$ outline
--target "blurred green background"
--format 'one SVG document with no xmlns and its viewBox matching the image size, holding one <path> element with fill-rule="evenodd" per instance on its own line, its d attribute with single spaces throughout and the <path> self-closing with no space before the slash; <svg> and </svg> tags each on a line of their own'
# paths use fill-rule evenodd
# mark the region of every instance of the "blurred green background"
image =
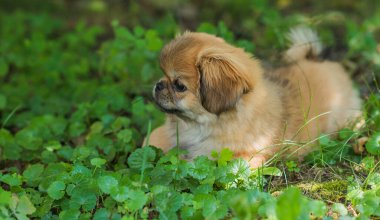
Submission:
<svg viewBox="0 0 380 220">
<path fill-rule="evenodd" d="M 0 218 L 19 218 L 66 219 L 70 216 L 82 219 L 105 219 L 113 213 L 113 219 L 121 219 L 121 215 L 137 218 L 154 218 L 159 214 L 176 217 L 180 207 L 183 219 L 197 213 L 198 217 L 221 218 L 228 215 L 227 208 L 241 212 L 240 217 L 251 211 L 253 217 L 271 217 L 277 200 L 269 194 L 257 191 L 245 192 L 246 188 L 263 188 L 265 179 L 248 172 L 242 160 L 234 160 L 225 168 L 201 156 L 195 164 L 179 160 L 175 154 L 164 155 L 153 148 L 139 148 L 148 130 L 162 124 L 165 116 L 151 102 L 151 91 L 155 81 L 162 75 L 158 62 L 159 52 L 163 45 L 185 30 L 200 31 L 216 34 L 232 44 L 243 48 L 262 60 L 265 66 L 275 67 L 282 64 L 280 58 L 287 45 L 286 34 L 290 28 L 301 24 L 309 26 L 317 31 L 326 47 L 323 57 L 342 62 L 365 100 L 364 113 L 365 125 L 357 131 L 341 132 L 336 139 L 322 138 L 320 146 L 309 167 L 298 169 L 301 175 L 293 175 L 297 166 L 309 166 L 308 161 L 303 164 L 290 163 L 284 187 L 297 183 L 307 177 L 314 182 L 318 174 L 322 181 L 340 178 L 361 186 L 365 190 L 379 182 L 374 157 L 367 157 L 367 170 L 356 168 L 362 157 L 353 154 L 351 147 L 359 137 L 372 137 L 372 148 L 378 148 L 380 121 L 380 1 L 362 1 L 332 0 L 328 1 L 262 0 L 207 0 L 143 0 L 137 1 L 103 0 L 0 0 Z M 288 211 L 288 201 L 299 201 L 294 203 L 306 216 L 313 210 L 320 209 L 319 216 L 324 216 L 326 205 L 322 202 L 306 203 L 300 192 L 290 190 L 277 204 L 280 209 L 278 216 Z M 343 193 L 352 200 L 355 207 L 366 216 L 372 215 L 378 207 L 375 190 L 367 190 L 368 197 L 355 198 L 345 187 Z M 262 213 L 257 213 L 259 206 L 247 202 L 259 197 Z M 105 186 L 104 182 L 122 187 L 109 195 L 110 184 Z M 238 196 L 230 205 L 230 195 Z M 317 169 L 321 164 L 327 167 L 323 171 Z M 234 191 L 234 186 L 242 190 L 240 194 Z M 188 192 L 199 194 L 193 199 Z M 362 203 L 369 211 L 360 210 Z M 361 201 L 368 198 L 368 204 Z"/>
<path fill-rule="evenodd" d="M 343 0 L 323 1 L 303 1 L 281 0 L 274 1 L 254 0 L 219 1 L 159 0 L 126 1 L 116 0 L 105 1 L 99 0 L 67 0 L 45 1 L 33 0 L 23 1 L 1 0 L 0 21 L 0 114 L 3 128 L 7 128 L 15 134 L 29 126 L 33 119 L 47 114 L 64 119 L 64 130 L 61 139 L 73 141 L 87 133 L 90 126 L 99 119 L 106 127 L 121 115 L 129 120 L 134 130 L 135 140 L 140 143 L 142 136 L 146 133 L 148 121 L 153 121 L 153 128 L 162 122 L 163 117 L 150 102 L 152 85 L 161 74 L 157 58 L 161 47 L 176 35 L 186 30 L 201 31 L 217 34 L 233 44 L 244 48 L 262 60 L 264 65 L 275 66 L 280 65 L 281 52 L 287 47 L 286 34 L 289 28 L 301 24 L 307 25 L 317 30 L 326 46 L 325 56 L 342 62 L 360 89 L 363 98 L 377 90 L 375 78 L 379 79 L 380 59 L 380 1 L 347 1 Z"/>
</svg>

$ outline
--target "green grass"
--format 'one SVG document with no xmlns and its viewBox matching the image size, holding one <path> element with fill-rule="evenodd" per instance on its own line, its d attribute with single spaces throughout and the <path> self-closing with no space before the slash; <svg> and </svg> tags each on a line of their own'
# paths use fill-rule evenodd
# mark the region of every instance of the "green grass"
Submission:
<svg viewBox="0 0 380 220">
<path fill-rule="evenodd" d="M 0 18 L 0 219 L 203 219 L 305 219 L 310 218 L 323 219 L 367 219 L 380 217 L 380 142 L 380 96 L 378 82 L 380 74 L 379 34 L 380 28 L 379 7 L 371 4 L 337 2 L 315 3 L 313 8 L 290 1 L 240 1 L 236 2 L 212 1 L 197 3 L 186 1 L 153 1 L 149 4 L 130 3 L 127 7 L 119 2 L 96 1 L 73 3 L 44 3 L 34 0 L 21 3 L 2 1 Z M 334 135 L 326 134 L 315 140 L 319 148 L 302 162 L 274 160 L 268 166 L 252 171 L 245 160 L 232 158 L 232 153 L 227 149 L 212 154 L 214 161 L 202 156 L 190 162 L 180 159 L 185 152 L 177 148 L 166 154 L 151 146 L 140 148 L 143 139 L 152 129 L 163 123 L 164 116 L 150 100 L 152 85 L 162 74 L 157 60 L 161 47 L 185 28 L 217 34 L 231 43 L 275 64 L 286 45 L 285 34 L 289 28 L 298 24 L 305 24 L 316 29 L 331 52 L 327 55 L 334 59 L 339 58 L 352 76 L 365 102 L 363 108 L 365 124 L 359 128 L 347 128 Z M 353 153 L 352 146 L 363 136 L 369 139 L 361 156 Z M 190 13 L 186 14 L 181 8 L 198 11 L 198 18 Z"/>
</svg>

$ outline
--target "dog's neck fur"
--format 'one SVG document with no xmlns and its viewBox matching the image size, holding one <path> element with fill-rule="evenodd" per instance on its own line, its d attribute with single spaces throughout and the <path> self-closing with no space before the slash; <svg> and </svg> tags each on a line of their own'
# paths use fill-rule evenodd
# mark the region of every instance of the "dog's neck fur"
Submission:
<svg viewBox="0 0 380 220">
<path fill-rule="evenodd" d="M 167 122 L 170 127 L 170 135 L 173 146 L 177 146 L 177 134 L 179 138 L 179 147 L 189 150 L 190 155 L 197 156 L 196 151 L 208 151 L 206 148 L 217 150 L 227 147 L 237 152 L 245 152 L 246 149 L 254 149 L 258 151 L 273 144 L 273 140 L 279 140 L 282 126 L 282 107 L 280 101 L 269 101 L 279 99 L 280 88 L 266 79 L 262 79 L 263 83 L 258 83 L 254 90 L 242 95 L 235 108 L 223 113 L 218 116 L 210 113 L 204 116 L 200 115 L 194 120 L 186 120 L 174 115 L 170 115 Z M 207 143 L 219 143 L 219 146 L 207 146 Z M 177 122 L 178 124 L 178 134 L 177 133 Z M 255 118 L 260 118 L 260 120 L 255 120 Z"/>
</svg>

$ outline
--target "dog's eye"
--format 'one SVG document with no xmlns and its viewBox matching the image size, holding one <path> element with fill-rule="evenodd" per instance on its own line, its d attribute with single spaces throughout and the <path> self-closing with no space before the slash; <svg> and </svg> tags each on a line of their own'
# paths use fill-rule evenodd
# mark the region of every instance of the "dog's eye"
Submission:
<svg viewBox="0 0 380 220">
<path fill-rule="evenodd" d="M 174 89 L 178 92 L 183 92 L 187 90 L 186 86 L 182 84 L 177 80 L 174 82 Z"/>
</svg>

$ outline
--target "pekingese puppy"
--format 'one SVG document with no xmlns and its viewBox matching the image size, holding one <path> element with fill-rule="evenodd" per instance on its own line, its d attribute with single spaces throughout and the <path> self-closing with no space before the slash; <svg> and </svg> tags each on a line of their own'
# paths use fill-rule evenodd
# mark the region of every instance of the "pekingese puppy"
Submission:
<svg viewBox="0 0 380 220">
<path fill-rule="evenodd" d="M 259 61 L 243 50 L 227 43 L 222 39 L 209 34 L 186 32 L 167 44 L 161 51 L 160 62 L 164 75 L 157 83 L 153 90 L 154 99 L 161 110 L 167 113 L 166 123 L 151 133 L 148 144 L 161 148 L 164 152 L 176 146 L 187 150 L 189 159 L 202 155 L 209 155 L 213 151 L 229 148 L 234 152 L 234 156 L 246 159 L 253 168 L 262 165 L 275 155 L 283 155 L 301 158 L 313 149 L 313 142 L 321 133 L 332 134 L 360 115 L 361 101 L 353 88 L 352 83 L 342 66 L 337 62 L 316 60 L 322 49 L 321 45 L 316 33 L 306 28 L 294 28 L 289 35 L 292 45 L 284 54 L 287 66 L 272 71 L 264 71 Z M 177 144 L 177 125 L 179 138 Z"/>
</svg>

